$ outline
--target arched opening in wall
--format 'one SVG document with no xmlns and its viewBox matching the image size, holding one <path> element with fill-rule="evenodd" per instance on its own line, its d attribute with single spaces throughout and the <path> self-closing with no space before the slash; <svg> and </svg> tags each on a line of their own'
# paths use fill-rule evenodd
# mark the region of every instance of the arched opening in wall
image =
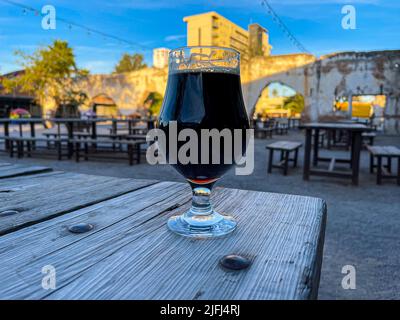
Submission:
<svg viewBox="0 0 400 320">
<path fill-rule="evenodd" d="M 146 111 L 149 117 L 157 117 L 160 111 L 162 105 L 163 97 L 159 92 L 150 92 L 146 97 L 143 104 Z"/>
<path fill-rule="evenodd" d="M 279 82 L 272 82 L 263 89 L 254 108 L 253 115 L 253 119 L 282 118 L 300 118 L 301 114 L 304 109 L 304 99 L 303 95 L 297 92 L 291 87 Z"/>
<path fill-rule="evenodd" d="M 383 126 L 384 118 L 384 110 L 386 106 L 386 100 L 387 100 L 385 95 L 355 95 L 351 97 L 351 118 L 353 118 L 368 121 L 368 120 L 372 121 L 374 125 L 379 126 L 377 127 Z M 350 117 L 350 106 L 349 97 L 341 96 L 337 97 L 333 103 L 333 109 L 336 114 L 345 117 Z"/>
<path fill-rule="evenodd" d="M 114 117 L 118 116 L 118 108 L 116 104 L 112 98 L 105 94 L 100 94 L 96 96 L 91 100 L 91 110 L 95 113 L 97 117 Z"/>
</svg>

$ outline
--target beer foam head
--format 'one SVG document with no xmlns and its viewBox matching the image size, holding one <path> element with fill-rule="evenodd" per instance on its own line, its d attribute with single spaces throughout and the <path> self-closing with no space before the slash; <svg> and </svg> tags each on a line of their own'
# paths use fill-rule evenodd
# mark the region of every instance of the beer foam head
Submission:
<svg viewBox="0 0 400 320">
<path fill-rule="evenodd" d="M 214 72 L 223 73 L 240 74 L 240 53 L 233 49 L 229 48 L 206 46 L 199 46 L 195 47 L 183 47 L 172 50 L 169 54 L 169 73 L 195 72 Z"/>
</svg>

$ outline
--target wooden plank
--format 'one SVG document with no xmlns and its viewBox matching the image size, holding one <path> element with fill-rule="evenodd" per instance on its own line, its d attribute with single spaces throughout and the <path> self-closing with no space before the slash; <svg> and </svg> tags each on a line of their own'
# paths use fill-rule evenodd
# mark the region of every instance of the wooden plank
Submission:
<svg viewBox="0 0 400 320">
<path fill-rule="evenodd" d="M 302 146 L 302 143 L 300 142 L 286 141 L 277 141 L 275 142 L 270 144 L 265 148 L 269 149 L 284 150 L 292 151 Z"/>
<path fill-rule="evenodd" d="M 0 245 L 0 299 L 228 299 L 304 299 L 317 296 L 326 214 L 326 204 L 320 199 L 307 197 L 218 188 L 213 198 L 217 211 L 231 213 L 238 221 L 238 229 L 232 234 L 224 238 L 213 240 L 191 240 L 175 235 L 167 230 L 166 223 L 168 216 L 179 213 L 188 208 L 190 197 L 189 188 L 183 184 L 163 182 L 56 218 L 3 236 Z M 249 269 L 239 272 L 228 272 L 220 267 L 218 262 L 222 256 L 232 253 L 241 254 L 251 259 L 252 263 Z M 52 265 L 56 268 L 57 286 L 55 290 L 45 290 L 41 288 L 42 266 Z M 79 222 L 92 223 L 95 227 L 92 231 L 79 235 L 68 233 L 67 226 Z"/>
<path fill-rule="evenodd" d="M 400 156 L 400 149 L 398 147 L 392 146 L 387 146 L 385 147 L 387 154 L 388 154 L 392 156 Z"/>
<path fill-rule="evenodd" d="M 369 146 L 368 144 L 367 148 L 369 151 L 371 153 L 376 156 L 378 155 L 385 156 L 392 156 L 396 157 L 400 156 L 400 149 L 394 146 Z"/>
<path fill-rule="evenodd" d="M 332 171 L 321 169 L 313 169 L 309 171 L 312 175 L 329 177 L 346 178 L 350 178 L 352 177 L 352 173 L 350 172 L 337 171 Z"/>
<path fill-rule="evenodd" d="M 302 124 L 298 127 L 301 129 L 337 129 L 355 131 L 366 131 L 364 132 L 372 131 L 372 129 L 363 124 L 359 124 L 353 123 L 355 124 L 349 123 L 321 123 L 315 122 L 317 123 L 308 123 Z"/>
<path fill-rule="evenodd" d="M 48 167 L 42 166 L 30 166 L 18 164 L 5 164 L 0 166 L 0 179 L 10 178 L 13 177 L 25 175 L 29 175 L 46 172 L 52 171 L 52 169 Z"/>
<path fill-rule="evenodd" d="M 136 190 L 155 183 L 156 181 L 145 180 L 117 179 L 110 177 L 97 176 L 74 173 L 55 172 L 48 174 L 27 176 L 3 180 L 0 180 L 0 213 L 9 210 L 15 210 L 19 212 L 18 214 L 0 217 L 0 235 L 11 232 L 37 222 L 41 221 L 117 196 Z"/>
</svg>

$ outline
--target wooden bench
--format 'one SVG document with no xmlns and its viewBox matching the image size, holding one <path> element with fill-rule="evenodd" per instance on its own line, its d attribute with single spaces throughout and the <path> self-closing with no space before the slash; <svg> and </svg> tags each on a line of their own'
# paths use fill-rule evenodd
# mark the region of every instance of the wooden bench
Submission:
<svg viewBox="0 0 400 320">
<path fill-rule="evenodd" d="M 278 168 L 283 169 L 283 174 L 287 176 L 288 170 L 289 161 L 293 161 L 293 165 L 294 169 L 297 165 L 298 157 L 298 151 L 302 144 L 301 142 L 283 141 L 279 141 L 271 144 L 266 147 L 269 151 L 268 173 L 272 173 L 272 168 Z M 273 154 L 275 150 L 281 152 L 280 161 L 277 165 L 273 164 Z M 289 158 L 291 152 L 294 152 L 294 158 Z"/>
<path fill-rule="evenodd" d="M 256 128 L 255 131 L 256 137 L 261 138 L 272 138 L 272 136 L 274 129 L 272 128 Z"/>
<path fill-rule="evenodd" d="M 288 134 L 289 125 L 288 122 L 283 122 L 277 121 L 275 122 L 275 126 L 274 128 L 275 132 L 279 135 L 284 135 Z"/>
<path fill-rule="evenodd" d="M 370 172 L 373 173 L 375 168 L 377 168 L 377 184 L 380 185 L 383 179 L 396 179 L 399 186 L 400 184 L 400 149 L 394 146 L 369 146 L 368 144 L 367 148 L 370 153 Z M 397 175 L 392 174 L 392 158 L 397 158 Z M 387 158 L 386 159 L 386 165 L 383 164 L 383 159 Z M 375 158 L 377 158 L 377 162 L 375 165 Z"/>
<path fill-rule="evenodd" d="M 372 132 L 365 132 L 363 133 L 362 134 L 363 146 L 366 147 L 368 145 L 373 146 L 374 144 L 374 140 L 376 136 L 376 133 Z"/>
<path fill-rule="evenodd" d="M 70 139 L 69 141 L 74 144 L 74 149 L 76 162 L 79 162 L 82 157 L 87 161 L 89 160 L 90 145 L 108 144 L 111 145 L 115 144 L 115 140 L 105 139 L 96 139 L 86 138 L 84 139 Z M 133 165 L 135 160 L 137 164 L 140 163 L 141 153 L 141 145 L 147 144 L 146 140 L 118 140 L 118 144 L 122 145 L 126 145 L 126 149 L 128 156 L 129 165 Z M 116 159 L 113 156 L 112 159 Z"/>
<path fill-rule="evenodd" d="M 46 144 L 53 143 L 57 151 L 57 156 L 58 160 L 62 160 L 62 156 L 66 156 L 69 154 L 63 154 L 63 143 L 67 144 L 69 139 L 57 138 L 51 138 L 29 137 L 0 137 L 3 140 L 8 141 L 9 149 L 8 149 L 10 157 L 12 157 L 16 154 L 18 158 L 22 158 L 25 154 L 29 157 L 31 157 L 32 153 L 37 142 L 45 142 Z"/>
</svg>

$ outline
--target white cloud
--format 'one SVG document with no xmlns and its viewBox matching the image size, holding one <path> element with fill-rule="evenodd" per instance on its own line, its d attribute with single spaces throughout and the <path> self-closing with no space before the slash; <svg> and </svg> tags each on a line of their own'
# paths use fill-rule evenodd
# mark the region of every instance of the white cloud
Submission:
<svg viewBox="0 0 400 320">
<path fill-rule="evenodd" d="M 165 41 L 167 42 L 178 41 L 187 37 L 186 36 L 185 34 L 181 34 L 179 35 L 170 35 L 165 37 L 164 40 Z"/>
</svg>

